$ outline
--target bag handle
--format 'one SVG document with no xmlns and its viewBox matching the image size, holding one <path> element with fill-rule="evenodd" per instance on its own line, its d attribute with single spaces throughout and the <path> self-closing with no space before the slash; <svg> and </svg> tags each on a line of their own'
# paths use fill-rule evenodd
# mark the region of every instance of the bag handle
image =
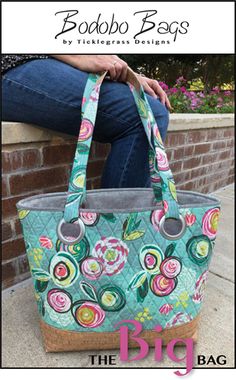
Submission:
<svg viewBox="0 0 236 380">
<path fill-rule="evenodd" d="M 179 209 L 177 201 L 176 192 L 173 176 L 169 166 L 163 143 L 156 122 L 144 91 L 135 73 L 130 69 L 128 69 L 127 76 L 127 81 L 132 93 L 150 145 L 149 156 L 150 172 L 153 190 L 157 201 L 159 201 L 158 196 L 161 187 L 163 206 L 166 218 L 172 218 L 179 219 Z M 106 71 L 102 74 L 89 74 L 83 95 L 82 108 L 82 119 L 75 155 L 70 177 L 67 197 L 64 212 L 64 221 L 69 222 L 73 219 L 78 218 L 79 208 L 83 201 L 86 195 L 86 172 L 93 132 L 97 112 L 100 87 L 107 73 Z"/>
</svg>

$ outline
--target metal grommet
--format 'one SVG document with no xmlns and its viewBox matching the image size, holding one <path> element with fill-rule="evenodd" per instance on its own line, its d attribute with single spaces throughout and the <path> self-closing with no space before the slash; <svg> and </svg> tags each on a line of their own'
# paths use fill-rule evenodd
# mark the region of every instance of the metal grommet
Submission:
<svg viewBox="0 0 236 380">
<path fill-rule="evenodd" d="M 71 245 L 77 243 L 82 240 L 85 234 L 85 228 L 84 224 L 80 218 L 79 218 L 73 223 L 67 223 L 63 217 L 58 224 L 57 227 L 57 233 L 58 237 L 64 244 Z"/>
<path fill-rule="evenodd" d="M 163 216 L 159 223 L 159 230 L 160 232 L 163 236 L 164 237 L 169 240 L 173 240 L 180 239 L 180 237 L 182 237 L 185 232 L 186 228 L 186 223 L 184 218 L 181 214 L 179 218 L 180 219 L 171 218 L 167 218 Z"/>
</svg>

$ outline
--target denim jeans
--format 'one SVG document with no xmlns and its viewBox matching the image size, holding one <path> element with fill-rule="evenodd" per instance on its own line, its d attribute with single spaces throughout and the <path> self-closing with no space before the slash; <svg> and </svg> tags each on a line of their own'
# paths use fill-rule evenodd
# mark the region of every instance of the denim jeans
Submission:
<svg viewBox="0 0 236 380">
<path fill-rule="evenodd" d="M 53 58 L 43 60 L 38 59 L 29 61 L 6 72 L 2 80 L 2 116 L 4 121 L 15 121 L 35 124 L 42 127 L 76 136 L 78 136 L 81 117 L 81 101 L 88 74 Z M 111 144 L 111 149 L 104 167 L 101 183 L 101 188 L 130 187 L 150 187 L 150 178 L 148 162 L 148 142 L 130 90 L 127 84 L 105 80 L 101 87 L 99 104 L 93 139 L 98 142 Z M 160 101 L 148 95 L 148 100 L 152 109 L 163 140 L 165 139 L 169 118 L 168 110 Z"/>
</svg>

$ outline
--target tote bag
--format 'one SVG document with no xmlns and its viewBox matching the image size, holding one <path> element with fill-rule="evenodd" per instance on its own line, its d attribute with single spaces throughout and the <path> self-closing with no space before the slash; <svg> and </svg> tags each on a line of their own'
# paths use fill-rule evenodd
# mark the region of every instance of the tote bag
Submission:
<svg viewBox="0 0 236 380">
<path fill-rule="evenodd" d="M 149 159 L 152 188 L 106 189 L 86 191 L 86 172 L 99 98 L 99 91 L 106 74 L 89 74 L 83 97 L 82 120 L 67 192 L 60 192 L 31 196 L 20 201 L 16 204 L 21 224 L 30 268 L 34 285 L 34 289 L 46 351 L 62 351 L 108 349 L 120 347 L 119 326 L 123 324 L 129 327 L 131 335 L 134 328 L 134 322 L 143 328 L 140 334 L 152 347 L 157 337 L 162 337 L 164 345 L 174 338 L 192 338 L 196 341 L 196 331 L 206 285 L 209 266 L 215 242 L 220 209 L 219 201 L 211 196 L 189 191 L 176 191 L 175 185 L 159 130 L 143 89 L 134 73 L 129 69 L 127 82 L 132 93 L 149 142 Z M 136 347 L 136 342 L 130 338 L 130 347 Z M 160 333 L 154 329 L 157 325 L 162 327 Z"/>
</svg>

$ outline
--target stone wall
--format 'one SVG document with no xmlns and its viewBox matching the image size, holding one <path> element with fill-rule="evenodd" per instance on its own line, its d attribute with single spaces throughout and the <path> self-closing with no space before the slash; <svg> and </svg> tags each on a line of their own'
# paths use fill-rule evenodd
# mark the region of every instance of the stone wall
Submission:
<svg viewBox="0 0 236 380">
<path fill-rule="evenodd" d="M 2 122 L 2 216 L 2 270 L 3 288 L 8 287 L 29 277 L 29 270 L 21 228 L 17 215 L 15 204 L 19 200 L 31 195 L 50 192 L 66 191 L 77 139 L 70 136 L 57 133 L 35 126 L 18 123 Z M 178 189 L 194 190 L 205 193 L 209 193 L 234 181 L 234 140 L 233 115 L 192 115 L 172 114 L 166 143 L 167 153 Z M 88 171 L 88 189 L 98 188 L 104 161 L 109 151 L 110 146 L 94 143 L 91 152 Z"/>
</svg>

